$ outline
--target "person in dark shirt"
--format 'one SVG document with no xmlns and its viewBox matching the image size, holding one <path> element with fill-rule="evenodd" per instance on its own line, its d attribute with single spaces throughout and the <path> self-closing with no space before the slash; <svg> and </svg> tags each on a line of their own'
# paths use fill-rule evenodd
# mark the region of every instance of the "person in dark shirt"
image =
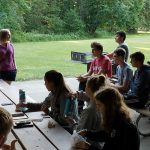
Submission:
<svg viewBox="0 0 150 150">
<path fill-rule="evenodd" d="M 95 95 L 95 101 L 97 108 L 97 110 L 101 112 L 102 120 L 102 124 L 103 130 L 99 131 L 94 131 L 82 130 L 78 133 L 82 136 L 93 141 L 101 142 L 105 142 L 103 148 L 99 148 L 96 144 L 91 144 L 87 142 L 84 141 L 84 140 L 75 144 L 75 147 L 78 148 L 90 150 L 139 150 L 140 144 L 140 140 L 138 131 L 136 125 L 132 122 L 130 117 L 129 114 L 128 108 L 124 102 L 122 95 L 121 95 L 117 89 L 110 87 L 106 87 L 102 90 L 98 91 Z"/>
<path fill-rule="evenodd" d="M 126 33 L 124 31 L 120 31 L 116 32 L 115 40 L 117 44 L 118 42 L 118 47 L 115 49 L 122 48 L 124 49 L 126 53 L 125 58 L 125 62 L 127 62 L 129 54 L 129 50 L 128 46 L 125 42 L 126 38 Z M 113 62 L 113 58 L 114 52 L 116 50 L 113 51 L 110 53 L 106 55 L 112 60 L 112 74 L 115 75 L 117 66 L 118 65 Z"/>
<path fill-rule="evenodd" d="M 127 62 L 129 54 L 129 49 L 127 44 L 123 42 L 126 40 L 126 33 L 123 31 L 120 31 L 116 32 L 115 40 L 117 44 L 118 43 L 119 44 L 117 48 L 115 49 L 122 48 L 124 49 L 126 53 L 125 60 Z M 114 51 L 108 54 L 107 55 L 111 60 L 113 57 Z"/>
<path fill-rule="evenodd" d="M 128 105 L 128 106 L 137 108 L 141 108 L 145 106 L 145 105 L 149 99 L 150 89 L 150 66 L 148 65 L 144 65 L 145 56 L 144 55 L 142 52 L 139 51 L 132 54 L 131 53 L 130 59 L 131 57 L 131 62 L 132 66 L 136 68 L 136 70 L 134 74 L 133 78 L 131 82 L 130 89 L 128 93 L 124 95 L 126 101 Z M 128 100 L 131 100 L 136 98 L 138 101 L 132 103 L 128 103 Z"/>
</svg>

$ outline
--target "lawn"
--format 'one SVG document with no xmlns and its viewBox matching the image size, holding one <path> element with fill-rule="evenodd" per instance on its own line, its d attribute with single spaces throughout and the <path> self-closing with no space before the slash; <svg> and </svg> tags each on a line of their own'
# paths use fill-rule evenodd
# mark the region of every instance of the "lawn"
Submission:
<svg viewBox="0 0 150 150">
<path fill-rule="evenodd" d="M 71 51 L 77 51 L 86 52 L 91 51 L 90 47 L 90 43 L 93 41 L 97 41 L 103 44 L 105 53 L 106 52 L 110 52 L 115 49 L 118 45 L 114 42 L 114 38 L 111 38 L 107 39 L 94 39 L 88 40 L 66 41 L 61 41 L 39 42 L 18 43 L 14 43 L 16 60 L 18 71 L 17 76 L 17 80 L 24 80 L 39 79 L 43 78 L 44 73 L 49 70 L 53 69 L 57 70 L 61 72 L 66 76 L 76 76 L 86 72 L 86 65 L 78 63 L 73 62 L 69 61 L 71 60 Z M 137 35 L 128 35 L 126 42 L 128 43 L 130 50 L 130 54 L 136 51 L 142 51 L 145 55 L 147 60 L 145 61 L 150 60 L 150 34 L 139 34 Z"/>
</svg>

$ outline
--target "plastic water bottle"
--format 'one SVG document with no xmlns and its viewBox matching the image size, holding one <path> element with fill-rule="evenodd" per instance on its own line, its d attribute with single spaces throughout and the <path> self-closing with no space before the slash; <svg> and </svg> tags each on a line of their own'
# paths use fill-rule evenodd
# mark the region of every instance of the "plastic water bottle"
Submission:
<svg viewBox="0 0 150 150">
<path fill-rule="evenodd" d="M 69 96 L 65 101 L 64 115 L 66 117 L 70 115 L 70 111 L 71 101 Z"/>
<path fill-rule="evenodd" d="M 25 103 L 26 102 L 26 98 L 25 91 L 21 89 L 19 89 L 19 103 L 22 104 L 20 103 Z M 27 111 L 29 109 L 26 107 L 20 107 L 20 111 Z"/>
<path fill-rule="evenodd" d="M 19 89 L 19 103 L 25 103 L 26 101 L 25 91 L 21 89 Z"/>
</svg>

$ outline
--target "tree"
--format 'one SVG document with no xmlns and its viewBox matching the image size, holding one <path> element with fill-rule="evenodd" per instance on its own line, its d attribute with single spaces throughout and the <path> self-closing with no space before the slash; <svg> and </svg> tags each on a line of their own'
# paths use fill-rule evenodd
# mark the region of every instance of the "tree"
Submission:
<svg viewBox="0 0 150 150">
<path fill-rule="evenodd" d="M 148 0 L 144 0 L 144 4 L 140 14 L 141 18 L 140 16 L 140 24 L 141 22 L 140 27 L 141 28 L 148 31 L 150 30 L 150 1 Z"/>
<path fill-rule="evenodd" d="M 62 23 L 58 15 L 59 9 L 57 5 L 57 1 L 55 0 L 33 0 L 32 2 L 31 0 L 30 11 L 23 17 L 25 17 L 26 27 L 26 31 L 30 32 L 35 31 L 39 33 L 49 33 L 53 32 L 53 29 L 55 29 L 59 27 L 61 27 L 61 23 Z"/>
<path fill-rule="evenodd" d="M 77 32 L 83 30 L 83 25 L 84 27 L 82 20 L 81 19 L 75 10 L 76 9 L 72 9 L 67 12 L 66 13 L 64 16 L 64 20 L 63 18 L 64 24 L 64 31 L 67 32 Z"/>
<path fill-rule="evenodd" d="M 85 31 L 89 33 L 94 33 L 100 24 L 102 19 L 102 2 L 104 1 L 94 0 L 96 1 L 86 0 L 82 0 L 78 1 L 80 8 L 79 7 L 81 18 L 85 25 Z"/>
<path fill-rule="evenodd" d="M 5 2 L 2 0 L 0 0 L 0 28 L 8 28 L 12 30 L 13 31 L 19 30 L 21 31 L 24 25 L 24 23 L 23 14 L 28 10 L 28 6 L 25 0 L 5 0 Z"/>
</svg>

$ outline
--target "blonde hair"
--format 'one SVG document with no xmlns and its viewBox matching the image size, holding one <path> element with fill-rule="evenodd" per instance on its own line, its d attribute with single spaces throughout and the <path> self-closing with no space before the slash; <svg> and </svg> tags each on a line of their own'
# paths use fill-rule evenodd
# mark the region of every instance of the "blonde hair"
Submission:
<svg viewBox="0 0 150 150">
<path fill-rule="evenodd" d="M 88 89 L 89 87 L 90 89 L 93 93 L 100 89 L 100 88 L 105 86 L 109 84 L 109 83 L 105 76 L 103 75 L 93 75 L 95 76 L 91 76 L 87 81 L 86 87 L 87 85 Z"/>
<path fill-rule="evenodd" d="M 8 38 L 8 40 L 10 40 L 11 34 L 9 29 L 1 29 L 0 32 L 0 41 L 4 40 L 4 39 Z"/>
<path fill-rule="evenodd" d="M 1 107 L 0 108 L 0 134 L 4 135 L 8 134 L 8 133 L 10 130 L 13 124 L 12 116 L 8 111 Z"/>
</svg>

